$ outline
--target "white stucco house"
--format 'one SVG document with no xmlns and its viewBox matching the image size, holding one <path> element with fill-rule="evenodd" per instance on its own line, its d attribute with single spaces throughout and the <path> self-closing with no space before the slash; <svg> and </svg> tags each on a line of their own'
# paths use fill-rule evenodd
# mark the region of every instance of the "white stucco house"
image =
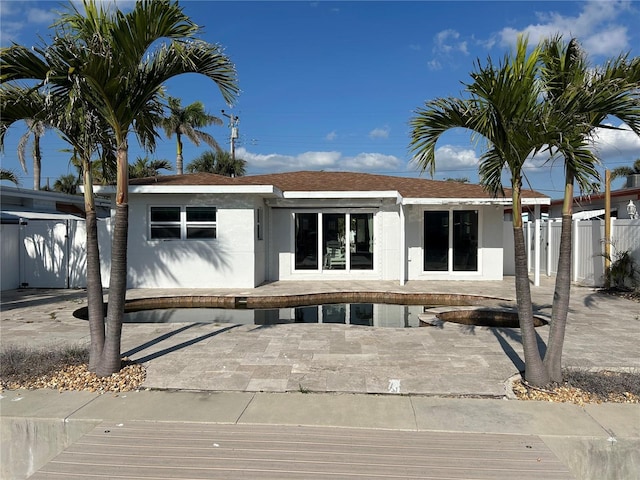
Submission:
<svg viewBox="0 0 640 480">
<path fill-rule="evenodd" d="M 129 191 L 128 285 L 132 288 L 210 288 L 229 287 L 252 288 L 268 281 L 367 280 L 394 280 L 402 284 L 408 280 L 497 280 L 503 277 L 503 209 L 511 204 L 510 191 L 505 198 L 493 198 L 478 185 L 422 179 L 344 172 L 302 171 L 232 178 L 211 174 L 192 174 L 131 180 Z M 523 200 L 524 205 L 548 205 L 550 200 L 546 195 L 526 190 Z M 95 187 L 97 192 L 114 196 L 114 186 Z"/>
</svg>

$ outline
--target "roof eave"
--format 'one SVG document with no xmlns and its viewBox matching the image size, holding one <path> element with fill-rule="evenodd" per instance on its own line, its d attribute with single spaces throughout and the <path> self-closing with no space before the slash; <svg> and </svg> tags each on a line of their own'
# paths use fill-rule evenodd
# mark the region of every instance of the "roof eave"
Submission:
<svg viewBox="0 0 640 480">
<path fill-rule="evenodd" d="M 252 194 L 276 197 L 282 197 L 282 192 L 276 187 L 272 185 L 129 185 L 129 194 Z M 116 189 L 112 184 L 107 186 L 94 186 L 94 192 L 101 194 L 115 195 Z"/>
<path fill-rule="evenodd" d="M 509 198 L 404 198 L 402 202 L 405 205 L 449 205 L 453 204 L 460 205 L 499 205 L 508 206 L 512 205 L 512 200 Z M 522 198 L 522 206 L 537 205 L 550 205 L 550 198 L 546 197 L 535 197 L 533 198 Z"/>
</svg>

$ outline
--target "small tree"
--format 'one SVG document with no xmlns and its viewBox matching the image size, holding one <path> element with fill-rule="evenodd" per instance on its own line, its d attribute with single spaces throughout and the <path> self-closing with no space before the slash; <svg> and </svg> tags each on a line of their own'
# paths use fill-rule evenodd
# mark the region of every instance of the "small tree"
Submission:
<svg viewBox="0 0 640 480">
<path fill-rule="evenodd" d="M 232 177 L 244 176 L 246 173 L 246 161 L 238 158 L 233 158 L 228 152 L 219 150 L 215 152 L 211 151 L 206 151 L 187 165 L 186 170 L 190 173 L 200 173 L 207 172 Z"/>
<path fill-rule="evenodd" d="M 55 182 L 53 186 L 53 190 L 63 193 L 71 194 L 76 195 L 79 183 L 77 176 L 72 174 L 68 174 L 66 175 L 61 175 Z"/>
<path fill-rule="evenodd" d="M 611 180 L 613 180 L 622 177 L 627 177 L 633 175 L 640 175 L 640 157 L 634 162 L 632 167 L 625 166 L 617 167 L 611 171 Z"/>
<path fill-rule="evenodd" d="M 171 171 L 173 168 L 169 161 L 165 160 L 151 160 L 147 157 L 138 157 L 134 164 L 129 165 L 129 178 L 138 178 L 153 177 L 159 175 L 161 170 L 166 170 Z"/>
<path fill-rule="evenodd" d="M 11 182 L 15 184 L 15 185 L 19 185 L 19 180 L 15 173 L 9 170 L 4 169 L 0 169 L 0 180 L 6 180 Z"/>
</svg>

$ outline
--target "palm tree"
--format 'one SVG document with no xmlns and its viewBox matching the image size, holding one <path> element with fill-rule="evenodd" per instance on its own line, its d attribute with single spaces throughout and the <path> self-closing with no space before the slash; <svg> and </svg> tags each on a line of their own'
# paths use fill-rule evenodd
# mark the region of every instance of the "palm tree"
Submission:
<svg viewBox="0 0 640 480">
<path fill-rule="evenodd" d="M 33 175 L 34 175 L 33 184 L 33 190 L 41 190 L 41 157 L 40 138 L 44 135 L 46 128 L 44 122 L 31 118 L 26 118 L 25 120 L 28 130 L 21 138 L 18 144 L 18 158 L 26 174 L 27 171 L 25 157 L 25 151 L 30 138 L 32 137 Z"/>
<path fill-rule="evenodd" d="M 79 182 L 77 176 L 70 174 L 66 175 L 61 175 L 55 182 L 53 186 L 54 190 L 59 192 L 76 195 Z"/>
<path fill-rule="evenodd" d="M 217 117 L 207 114 L 204 109 L 204 105 L 200 102 L 195 102 L 183 108 L 180 99 L 169 96 L 168 105 L 170 113 L 168 117 L 162 119 L 161 125 L 169 139 L 175 134 L 177 143 L 176 172 L 180 176 L 183 172 L 183 151 L 182 134 L 198 147 L 201 141 L 214 148 L 220 150 L 219 145 L 213 137 L 205 132 L 197 129 L 211 125 L 222 125 L 222 120 Z"/>
<path fill-rule="evenodd" d="M 489 57 L 485 66 L 476 63 L 476 71 L 471 74 L 473 82 L 465 86 L 470 98 L 441 98 L 427 102 L 424 107 L 418 109 L 410 122 L 412 129 L 410 148 L 415 155 L 414 160 L 423 171 L 429 170 L 432 175 L 435 170 L 435 152 L 436 142 L 446 131 L 456 128 L 470 129 L 475 138 L 483 137 L 487 142 L 487 150 L 481 155 L 479 170 L 482 185 L 495 195 L 504 192 L 501 178 L 504 168 L 510 173 L 513 208 L 513 228 L 515 255 L 516 297 L 525 361 L 525 379 L 535 385 L 547 385 L 548 379 L 537 344 L 533 321 L 533 309 L 529 281 L 521 211 L 522 168 L 527 157 L 536 152 L 540 143 L 540 132 L 538 120 L 542 118 L 542 112 L 538 100 L 540 92 L 536 77 L 540 49 L 536 47 L 528 56 L 526 40 L 519 38 L 514 55 L 505 55 L 500 65 L 494 65 Z"/>
<path fill-rule="evenodd" d="M 229 152 L 219 150 L 215 152 L 211 151 L 206 151 L 187 165 L 186 172 L 193 173 L 207 172 L 232 177 L 237 177 L 246 175 L 246 161 L 238 158 L 233 158 Z"/>
<path fill-rule="evenodd" d="M 15 185 L 19 185 L 19 180 L 15 173 L 9 170 L 5 169 L 0 169 L 0 180 L 6 180 L 11 182 L 15 184 Z"/>
<path fill-rule="evenodd" d="M 633 175 L 640 175 L 640 158 L 637 158 L 631 167 L 625 166 L 617 167 L 611 171 L 611 180 L 622 177 L 627 177 Z"/>
<path fill-rule="evenodd" d="M 564 157 L 565 181 L 560 245 L 548 346 L 543 362 L 552 382 L 562 382 L 562 354 L 570 299 L 574 184 L 577 184 L 582 193 L 590 193 L 600 179 L 596 166 L 600 163 L 598 158 L 592 153 L 589 142 L 596 128 L 614 128 L 603 123 L 610 116 L 615 116 L 627 124 L 635 132 L 640 135 L 640 62 L 637 58 L 629 62 L 623 54 L 602 67 L 590 70 L 585 54 L 575 38 L 564 44 L 560 35 L 542 42 L 541 51 L 541 75 L 547 108 L 548 139 L 549 150 Z"/>
<path fill-rule="evenodd" d="M 91 0 L 86 0 L 82 13 L 72 3 L 57 23 L 57 35 L 53 44 L 42 49 L 31 50 L 17 45 L 2 50 L 0 82 L 34 78 L 51 94 L 85 102 L 89 113 L 94 114 L 112 131 L 117 168 L 116 177 L 115 208 L 108 313 L 104 323 L 90 328 L 93 354 L 99 355 L 99 360 L 92 362 L 98 375 L 109 375 L 121 369 L 120 349 L 126 289 L 128 218 L 128 135 L 134 131 L 151 147 L 157 135 L 155 130 L 161 110 L 160 99 L 165 81 L 184 73 L 199 73 L 213 80 L 218 86 L 226 102 L 230 103 L 238 93 L 235 68 L 218 46 L 196 39 L 200 29 L 175 2 L 139 0 L 131 12 L 108 11 Z"/>
<path fill-rule="evenodd" d="M 97 215 L 93 190 L 93 181 L 96 165 L 100 163 L 102 173 L 111 174 L 115 169 L 111 132 L 108 126 L 94 114 L 88 110 L 86 102 L 81 98 L 74 101 L 71 97 L 63 95 L 46 97 L 40 90 L 4 82 L 1 86 L 2 107 L 0 111 L 0 146 L 4 145 L 4 135 L 11 124 L 21 119 L 36 117 L 57 128 L 62 138 L 72 146 L 73 155 L 70 162 L 80 168 L 80 174 L 84 181 L 84 199 L 86 242 L 87 290 L 91 344 L 89 368 L 93 371 L 102 351 L 104 340 L 104 324 L 103 293 L 97 227 Z M 100 152 L 101 160 L 92 161 L 93 154 Z M 57 59 L 51 55 L 51 60 Z"/>
<path fill-rule="evenodd" d="M 173 168 L 169 161 L 165 160 L 151 160 L 147 157 L 138 157 L 135 163 L 129 166 L 129 178 L 138 178 L 153 177 L 159 175 L 159 170 L 172 170 Z"/>
</svg>

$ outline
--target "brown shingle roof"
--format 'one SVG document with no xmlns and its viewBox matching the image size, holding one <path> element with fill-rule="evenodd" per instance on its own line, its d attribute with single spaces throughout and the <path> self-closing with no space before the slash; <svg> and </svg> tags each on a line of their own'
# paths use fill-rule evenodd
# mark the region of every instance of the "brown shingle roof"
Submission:
<svg viewBox="0 0 640 480">
<path fill-rule="evenodd" d="M 312 192 L 331 191 L 353 192 L 358 191 L 398 191 L 403 198 L 491 198 L 490 194 L 485 191 L 480 185 L 447 181 L 370 174 L 366 173 L 310 171 L 293 172 L 246 176 L 233 178 L 207 173 L 166 176 L 131 180 L 130 185 L 273 185 L 283 192 L 304 191 Z M 546 195 L 526 189 L 523 193 L 524 198 L 546 197 Z M 505 197 L 510 198 L 511 190 L 505 189 Z"/>
</svg>

